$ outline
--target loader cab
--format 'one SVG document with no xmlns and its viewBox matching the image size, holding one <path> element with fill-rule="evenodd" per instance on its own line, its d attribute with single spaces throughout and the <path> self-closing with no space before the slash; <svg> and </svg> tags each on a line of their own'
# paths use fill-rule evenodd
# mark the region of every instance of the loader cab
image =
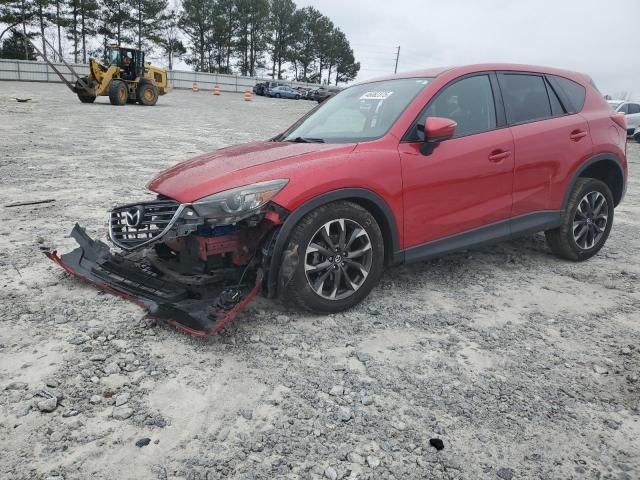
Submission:
<svg viewBox="0 0 640 480">
<path fill-rule="evenodd" d="M 114 46 L 108 46 L 105 53 L 105 61 L 108 66 L 117 65 L 123 72 L 123 77 L 127 80 L 134 80 L 138 77 L 144 77 L 144 52 L 137 49 Z"/>
</svg>

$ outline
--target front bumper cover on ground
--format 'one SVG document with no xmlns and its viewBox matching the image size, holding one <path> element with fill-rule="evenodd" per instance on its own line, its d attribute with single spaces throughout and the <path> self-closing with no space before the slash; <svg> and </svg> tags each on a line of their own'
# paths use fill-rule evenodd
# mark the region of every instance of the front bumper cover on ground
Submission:
<svg viewBox="0 0 640 480">
<path fill-rule="evenodd" d="M 91 239 L 83 229 L 76 223 L 70 235 L 80 246 L 69 253 L 59 256 L 56 250 L 50 249 L 43 250 L 46 256 L 57 263 L 69 273 L 107 292 L 124 297 L 146 309 L 149 317 L 161 320 L 173 325 L 179 329 L 194 336 L 207 336 L 218 332 L 232 321 L 260 291 L 263 276 L 260 271 L 256 274 L 253 286 L 219 285 L 188 286 L 163 278 L 162 274 L 154 271 L 139 253 L 123 255 L 111 252 L 105 243 Z"/>
</svg>

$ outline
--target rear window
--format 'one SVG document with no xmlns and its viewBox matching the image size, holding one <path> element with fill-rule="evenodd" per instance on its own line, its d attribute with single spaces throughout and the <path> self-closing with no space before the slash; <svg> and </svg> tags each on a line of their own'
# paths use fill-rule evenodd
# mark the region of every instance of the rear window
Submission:
<svg viewBox="0 0 640 480">
<path fill-rule="evenodd" d="M 548 76 L 551 83 L 556 89 L 560 89 L 566 98 L 566 102 L 564 102 L 569 104 L 565 106 L 568 112 L 569 113 L 576 113 L 582 110 L 585 102 L 586 90 L 583 86 L 573 81 L 566 78 L 553 75 Z"/>
<path fill-rule="evenodd" d="M 500 74 L 500 83 L 508 121 L 510 124 L 528 122 L 548 118 L 552 116 L 551 106 L 544 78 L 538 75 L 522 74 Z"/>
</svg>

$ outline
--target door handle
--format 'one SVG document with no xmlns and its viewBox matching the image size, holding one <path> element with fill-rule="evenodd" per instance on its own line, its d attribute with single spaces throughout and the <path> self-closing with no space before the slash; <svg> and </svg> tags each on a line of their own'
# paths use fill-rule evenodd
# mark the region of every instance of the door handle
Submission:
<svg viewBox="0 0 640 480">
<path fill-rule="evenodd" d="M 587 136 L 587 132 L 584 130 L 574 130 L 570 135 L 570 139 L 575 142 L 576 142 Z"/>
<path fill-rule="evenodd" d="M 495 163 L 499 163 L 510 156 L 512 152 L 508 151 L 500 150 L 495 150 L 490 154 L 488 158 L 491 162 Z"/>
</svg>

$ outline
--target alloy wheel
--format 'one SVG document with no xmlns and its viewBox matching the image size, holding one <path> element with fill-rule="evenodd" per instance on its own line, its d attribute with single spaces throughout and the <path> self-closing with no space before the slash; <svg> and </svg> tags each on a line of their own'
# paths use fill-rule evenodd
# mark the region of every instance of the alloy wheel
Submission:
<svg viewBox="0 0 640 480">
<path fill-rule="evenodd" d="M 373 254 L 370 237 L 364 228 L 358 223 L 349 219 L 341 218 L 329 221 L 320 227 L 312 237 L 305 251 L 305 272 L 308 283 L 315 293 L 323 298 L 330 300 L 339 300 L 349 297 L 359 289 L 364 283 L 371 270 Z"/>
<path fill-rule="evenodd" d="M 603 236 L 607 227 L 608 217 L 608 204 L 604 195 L 597 191 L 592 191 L 583 196 L 578 205 L 573 221 L 573 237 L 575 242 L 581 249 L 586 250 L 593 248 L 600 240 Z"/>
</svg>

